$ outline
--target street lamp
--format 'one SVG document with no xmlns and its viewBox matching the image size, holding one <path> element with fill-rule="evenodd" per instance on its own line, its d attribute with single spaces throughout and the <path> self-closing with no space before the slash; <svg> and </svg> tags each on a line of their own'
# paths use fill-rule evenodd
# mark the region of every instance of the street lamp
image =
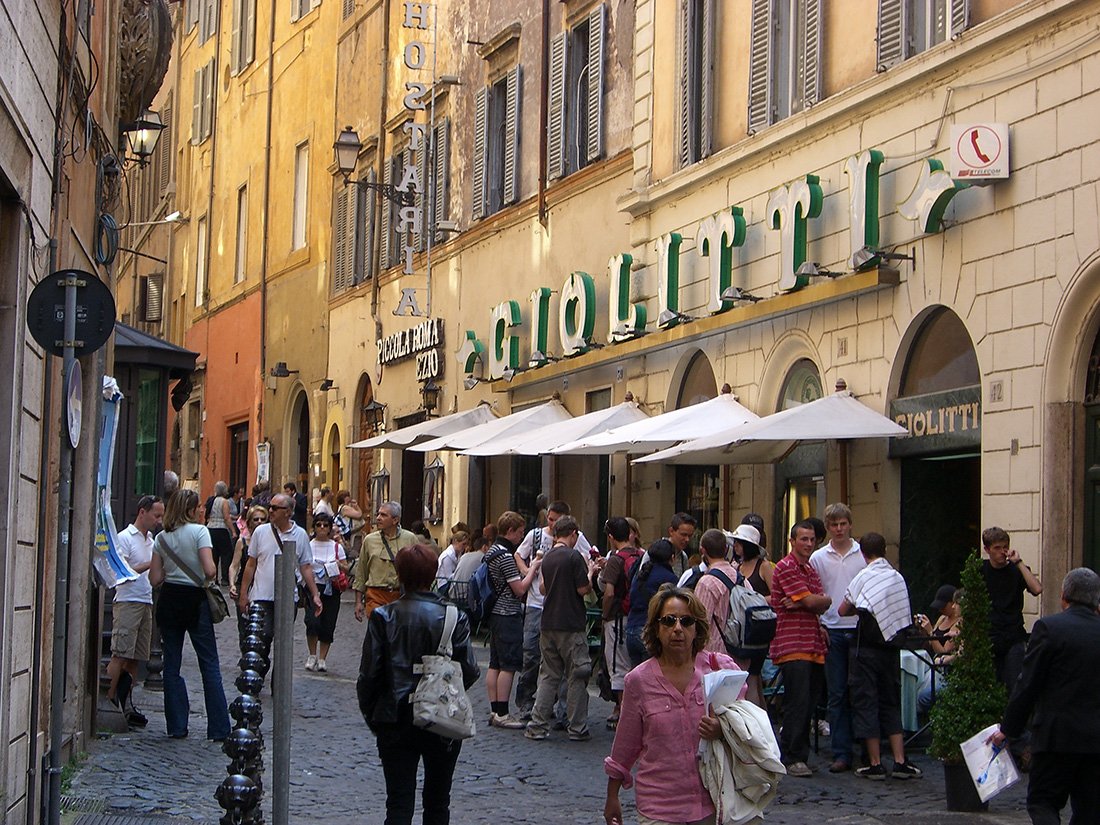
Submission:
<svg viewBox="0 0 1100 825">
<path fill-rule="evenodd" d="M 390 201 L 400 206 L 413 206 L 415 194 L 411 191 L 401 191 L 391 184 L 363 180 L 351 181 L 350 177 L 356 167 L 359 154 L 364 147 L 356 131 L 349 124 L 341 132 L 333 145 L 336 165 L 343 177 L 345 185 L 353 184 L 363 189 L 378 191 Z"/>
<path fill-rule="evenodd" d="M 373 399 L 362 408 L 366 416 L 368 425 L 372 432 L 376 432 L 383 426 L 386 406 L 387 405 L 379 403 L 377 400 Z"/>
<path fill-rule="evenodd" d="M 421 389 L 422 399 L 422 405 L 428 418 L 430 418 L 432 413 L 437 407 L 441 388 L 435 383 L 433 379 L 429 378 L 425 383 Z"/>
<path fill-rule="evenodd" d="M 123 126 L 130 151 L 140 165 L 145 166 L 148 160 L 152 156 L 161 133 L 165 126 L 159 113 L 147 108 L 134 122 Z"/>
</svg>

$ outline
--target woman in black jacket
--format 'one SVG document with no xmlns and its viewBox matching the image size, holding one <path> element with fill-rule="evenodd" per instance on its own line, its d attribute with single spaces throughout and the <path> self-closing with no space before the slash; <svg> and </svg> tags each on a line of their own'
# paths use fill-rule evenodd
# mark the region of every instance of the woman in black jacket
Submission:
<svg viewBox="0 0 1100 825">
<path fill-rule="evenodd" d="M 421 758 L 424 762 L 423 825 L 448 825 L 451 782 L 462 743 L 413 726 L 411 699 L 421 675 L 412 672 L 423 656 L 438 653 L 446 615 L 446 605 L 431 589 L 437 569 L 436 551 L 421 543 L 399 550 L 393 562 L 402 590 L 401 599 L 372 611 L 365 636 L 357 688 L 360 710 L 376 738 L 387 789 L 385 825 L 406 825 L 413 820 L 417 769 Z M 470 627 L 466 615 L 461 612 L 452 637 L 452 658 L 461 665 L 464 686 L 468 689 L 480 676 L 470 641 Z"/>
</svg>

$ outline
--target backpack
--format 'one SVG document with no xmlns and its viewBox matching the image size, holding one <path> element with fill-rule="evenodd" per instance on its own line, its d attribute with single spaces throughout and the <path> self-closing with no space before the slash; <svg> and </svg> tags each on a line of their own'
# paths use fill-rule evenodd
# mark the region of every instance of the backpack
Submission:
<svg viewBox="0 0 1100 825">
<path fill-rule="evenodd" d="M 767 650 L 776 633 L 777 617 L 766 597 L 743 586 L 737 586 L 722 571 L 711 569 L 706 573 L 719 579 L 729 590 L 729 614 L 724 626 L 718 628 L 730 656 L 744 659 Z M 739 585 L 745 580 L 738 574 Z"/>
<path fill-rule="evenodd" d="M 476 623 L 484 621 L 489 617 L 497 599 L 497 594 L 493 587 L 489 569 L 490 560 L 496 558 L 500 552 L 507 552 L 504 548 L 496 547 L 486 553 L 480 565 L 470 579 L 467 595 L 467 611 L 471 620 Z"/>
<path fill-rule="evenodd" d="M 633 548 L 634 552 L 620 549 L 614 552 L 622 561 L 624 570 L 615 585 L 615 598 L 620 607 L 621 613 L 624 617 L 630 614 L 630 588 L 633 571 L 636 564 L 643 554 L 637 548 Z"/>
</svg>

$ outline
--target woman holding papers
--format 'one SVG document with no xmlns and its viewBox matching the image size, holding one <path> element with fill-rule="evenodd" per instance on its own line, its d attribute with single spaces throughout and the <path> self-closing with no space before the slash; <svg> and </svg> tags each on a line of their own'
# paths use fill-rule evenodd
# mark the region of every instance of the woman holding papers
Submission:
<svg viewBox="0 0 1100 825">
<path fill-rule="evenodd" d="M 609 777 L 604 813 L 606 825 L 623 825 L 619 791 L 634 784 L 639 825 L 702 825 L 714 822 L 715 808 L 701 780 L 697 763 L 700 739 L 712 740 L 722 735 L 718 721 L 708 710 L 704 696 L 703 675 L 719 669 L 738 670 L 736 663 L 727 655 L 703 651 L 709 635 L 709 621 L 700 602 L 691 591 L 667 585 L 661 587 L 649 602 L 648 618 L 641 636 L 652 657 L 632 670 L 626 677 L 622 708 L 611 755 L 605 759 L 604 768 Z M 637 762 L 637 778 L 631 774 Z"/>
</svg>

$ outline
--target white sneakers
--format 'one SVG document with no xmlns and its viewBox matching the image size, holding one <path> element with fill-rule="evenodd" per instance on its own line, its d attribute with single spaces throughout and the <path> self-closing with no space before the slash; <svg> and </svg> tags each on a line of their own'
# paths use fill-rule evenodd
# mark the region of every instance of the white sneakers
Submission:
<svg viewBox="0 0 1100 825">
<path fill-rule="evenodd" d="M 318 658 L 316 662 L 316 671 L 321 672 L 327 672 L 327 664 L 325 659 Z"/>
<path fill-rule="evenodd" d="M 306 671 L 318 671 L 318 658 L 314 655 L 309 655 L 306 661 L 305 666 Z"/>
</svg>

